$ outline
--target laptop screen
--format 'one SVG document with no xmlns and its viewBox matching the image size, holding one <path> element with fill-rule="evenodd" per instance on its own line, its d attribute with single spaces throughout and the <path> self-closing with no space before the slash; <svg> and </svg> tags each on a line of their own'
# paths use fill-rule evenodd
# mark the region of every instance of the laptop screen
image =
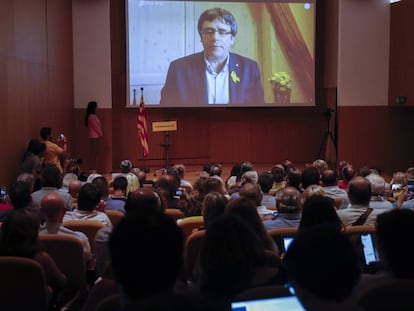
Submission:
<svg viewBox="0 0 414 311">
<path fill-rule="evenodd" d="M 289 311 L 294 311 L 305 310 L 301 304 L 296 296 L 285 296 L 287 297 L 282 297 L 261 299 L 245 301 L 233 302 L 231 306 L 233 311 L 274 311 L 278 310 Z"/>
</svg>

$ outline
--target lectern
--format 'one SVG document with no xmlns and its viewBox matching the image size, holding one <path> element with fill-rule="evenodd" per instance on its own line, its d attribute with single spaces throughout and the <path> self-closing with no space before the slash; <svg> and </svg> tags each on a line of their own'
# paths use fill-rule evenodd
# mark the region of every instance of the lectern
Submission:
<svg viewBox="0 0 414 311">
<path fill-rule="evenodd" d="M 175 121 L 160 121 L 158 122 L 152 122 L 152 131 L 155 132 L 164 132 L 164 143 L 160 145 L 160 146 L 164 148 L 164 152 L 165 168 L 166 170 L 169 166 L 169 146 L 170 148 L 169 139 L 169 132 L 172 131 L 177 131 L 177 122 Z"/>
</svg>

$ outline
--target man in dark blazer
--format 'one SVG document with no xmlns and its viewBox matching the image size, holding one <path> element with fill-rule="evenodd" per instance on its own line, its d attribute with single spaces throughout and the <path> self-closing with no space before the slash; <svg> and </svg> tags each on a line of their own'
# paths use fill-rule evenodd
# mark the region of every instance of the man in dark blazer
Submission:
<svg viewBox="0 0 414 311">
<path fill-rule="evenodd" d="M 232 14 L 221 8 L 208 9 L 201 14 L 198 23 L 198 31 L 205 51 L 174 60 L 170 65 L 165 84 L 161 92 L 160 106 L 197 106 L 211 104 L 243 104 L 251 106 L 264 104 L 264 96 L 259 67 L 255 61 L 234 53 L 229 53 L 237 32 L 237 24 Z"/>
</svg>

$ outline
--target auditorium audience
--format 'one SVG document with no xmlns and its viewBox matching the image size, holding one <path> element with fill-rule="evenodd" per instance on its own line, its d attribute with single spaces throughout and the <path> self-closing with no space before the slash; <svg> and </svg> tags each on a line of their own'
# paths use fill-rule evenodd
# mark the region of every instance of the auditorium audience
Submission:
<svg viewBox="0 0 414 311">
<path fill-rule="evenodd" d="M 285 169 L 282 164 L 277 164 L 271 169 L 271 173 L 273 177 L 273 184 L 271 189 L 268 194 L 274 195 L 281 190 L 286 187 L 286 174 Z"/>
<path fill-rule="evenodd" d="M 12 212 L 5 220 L 1 226 L 0 243 L 0 256 L 12 256 L 23 257 L 33 259 L 39 263 L 43 267 L 47 283 L 52 291 L 57 291 L 63 288 L 66 282 L 66 276 L 60 271 L 55 262 L 50 256 L 49 254 L 40 250 L 38 237 L 39 231 L 39 222 L 37 217 L 33 217 L 31 214 L 24 210 L 18 210 Z M 22 293 L 21 299 L 24 299 L 24 293 Z M 26 280 L 20 280 L 23 282 Z"/>
<path fill-rule="evenodd" d="M 242 178 L 245 173 L 254 170 L 253 165 L 250 161 L 245 161 L 240 164 L 240 170 L 237 176 L 236 177 L 235 183 L 228 189 L 229 195 L 231 195 L 239 191 L 243 182 Z M 254 181 L 250 179 L 255 177 L 253 175 L 249 175 L 248 180 L 249 178 L 248 182 L 252 182 Z M 257 181 L 257 171 L 256 173 L 256 183 Z"/>
<path fill-rule="evenodd" d="M 95 185 L 90 183 L 85 183 L 87 184 L 83 185 L 79 193 L 78 200 L 78 204 L 77 208 L 72 211 L 66 211 L 63 221 L 70 220 L 95 220 L 101 222 L 107 226 L 112 226 L 111 222 L 107 215 L 103 212 L 97 210 L 98 205 L 100 202 L 100 191 Z"/>
<path fill-rule="evenodd" d="M 32 193 L 32 197 L 33 203 L 34 208 L 40 210 L 40 203 L 42 198 L 50 192 L 57 191 L 61 188 L 62 184 L 62 177 L 61 173 L 56 165 L 48 164 L 43 164 L 40 172 L 41 184 L 42 188 Z M 65 203 L 65 207 L 67 211 L 72 211 L 72 198 L 69 194 L 65 192 L 59 191 L 59 193 L 63 199 Z"/>
<path fill-rule="evenodd" d="M 404 279 L 414 279 L 414 268 L 413 264 L 414 260 L 414 253 L 412 250 L 414 235 L 414 211 L 405 209 L 396 209 L 377 216 L 376 230 L 379 246 L 380 258 L 391 275 L 397 278 Z"/>
<path fill-rule="evenodd" d="M 202 206 L 202 214 L 204 222 L 204 228 L 208 228 L 211 223 L 218 217 L 224 214 L 226 205 L 228 204 L 228 198 L 222 194 L 217 192 L 209 192 L 204 198 Z"/>
<path fill-rule="evenodd" d="M 355 176 L 353 165 L 343 161 L 338 167 L 343 179 L 339 180 L 336 172 L 328 168 L 324 160 L 316 160 L 301 173 L 289 161 L 274 166 L 271 172 L 256 173 L 251 162 L 235 164 L 226 183 L 221 180 L 222 166 L 217 164 L 209 165 L 209 174 L 198 179 L 193 185 L 184 179 L 185 165 L 179 164 L 167 170 L 155 181 L 154 190 L 137 187 L 127 195 L 127 179 L 122 175 L 113 180 L 113 194 L 109 196 L 109 185 L 104 175 L 93 176 L 93 183 L 84 184 L 71 174 L 66 174 L 65 189 L 61 191 L 62 175 L 56 165 L 44 164 L 40 166 L 41 189 L 33 192 L 35 179 L 33 173 L 22 173 L 8 191 L 13 209 L 1 215 L 0 255 L 12 254 L 36 259 L 45 267 L 48 281 L 53 288 L 58 289 L 64 285 L 66 279 L 49 256 L 38 249 L 38 234 L 58 233 L 76 236 L 82 241 L 87 259 L 91 258 L 89 241 L 83 233 L 70 230 L 62 226 L 63 220 L 76 219 L 98 220 L 106 225 L 95 237 L 97 275 L 104 277 L 114 274 L 117 282 L 121 288 L 122 304 L 132 308 L 157 306 L 177 308 L 191 306 L 198 310 L 211 309 L 210 303 L 199 304 L 202 298 L 192 291 L 193 298 L 180 295 L 174 290 L 183 260 L 183 247 L 182 232 L 171 219 L 163 214 L 164 208 L 178 208 L 187 216 L 203 216 L 204 226 L 197 230 L 207 229 L 201 256 L 201 278 L 195 289 L 211 302 L 216 309 L 226 308 L 230 299 L 245 289 L 274 283 L 282 273 L 278 268 L 267 270 L 265 250 L 278 254 L 277 246 L 266 230 L 289 227 L 298 227 L 298 233 L 284 257 L 287 274 L 306 310 L 360 310 L 351 297 L 359 278 L 359 262 L 355 263 L 355 251 L 341 233 L 345 227 L 360 224 L 376 225 L 381 264 L 382 269 L 374 275 L 364 275 L 356 288 L 363 291 L 383 281 L 414 278 L 411 252 L 407 251 L 414 226 L 414 199 L 408 196 L 407 181 L 414 177 L 408 171 L 394 173 L 390 184 L 400 185 L 398 195 L 391 194 L 398 209 L 393 209 L 387 195 L 387 184 L 380 171 L 366 168 L 358 171 L 367 177 Z M 103 207 L 99 200 L 105 200 L 105 209 L 120 210 L 126 214 L 117 228 L 113 228 L 108 216 L 97 209 Z M 83 310 L 93 310 L 103 295 L 98 288 L 98 295 L 84 305 Z M 115 281 L 110 281 L 107 293 L 116 293 Z M 335 198 L 343 198 L 339 209 L 335 210 Z M 230 202 L 226 187 L 230 187 L 233 194 Z M 39 218 L 45 221 L 39 233 Z M 112 270 L 108 269 L 110 262 L 109 251 L 112 256 Z M 141 249 L 138 253 L 131 250 L 131 246 Z M 77 208 L 72 211 L 72 203 L 78 202 Z M 39 217 L 33 217 L 31 211 L 35 211 Z M 122 161 L 125 167 L 133 165 Z M 276 206 L 276 211 L 267 208 Z"/>
<path fill-rule="evenodd" d="M 37 139 L 31 139 L 28 144 L 28 146 L 23 156 L 20 173 L 25 173 L 32 174 L 36 180 L 36 190 L 40 189 L 40 171 L 42 162 L 42 158 L 46 150 L 46 144 L 42 143 Z"/>
<path fill-rule="evenodd" d="M 264 220 L 264 225 L 267 230 L 279 228 L 292 227 L 298 227 L 300 223 L 301 217 L 302 206 L 301 199 L 301 193 L 296 188 L 290 187 L 286 187 L 281 191 L 276 199 L 276 205 L 278 213 L 270 220 Z"/>
<path fill-rule="evenodd" d="M 223 181 L 221 179 L 214 177 L 200 177 L 195 183 L 194 187 L 194 191 L 184 198 L 182 201 L 183 204 L 181 209 L 187 217 L 190 216 L 201 216 L 202 206 L 205 196 L 210 193 L 215 192 L 219 193 L 227 197 L 227 192 Z"/>
<path fill-rule="evenodd" d="M 287 172 L 287 177 L 286 186 L 294 187 L 295 188 L 299 191 L 302 192 L 301 183 L 301 175 L 302 175 L 301 171 L 297 170 L 293 170 L 288 173 Z"/>
<path fill-rule="evenodd" d="M 344 190 L 339 188 L 337 182 L 338 182 L 336 174 L 337 173 L 333 170 L 327 169 L 322 173 L 321 182 L 325 192 L 325 196 L 329 197 L 333 199 L 343 199 L 338 208 L 343 209 L 348 207 L 350 203 L 349 201 L 347 192 Z"/>
<path fill-rule="evenodd" d="M 371 187 L 370 183 L 366 178 L 361 176 L 357 176 L 349 182 L 348 190 L 348 194 L 351 206 L 345 209 L 337 210 L 338 215 L 345 226 L 349 226 L 357 224 L 361 224 L 374 225 L 376 221 L 377 216 L 384 212 L 388 209 L 374 209 L 369 207 L 370 202 L 371 198 Z"/>
<path fill-rule="evenodd" d="M 180 187 L 190 190 L 192 190 L 193 187 L 190 181 L 184 179 L 185 177 L 185 171 L 186 169 L 184 164 L 177 164 L 173 167 L 177 170 L 180 181 Z"/>
<path fill-rule="evenodd" d="M 274 195 L 270 194 L 270 190 L 271 190 L 274 183 L 273 175 L 269 172 L 260 172 L 258 178 L 258 184 L 259 184 L 263 194 L 261 205 L 267 207 L 265 208 L 275 209 L 276 205 L 276 199 Z"/>
<path fill-rule="evenodd" d="M 393 207 L 392 203 L 385 198 L 384 197 L 385 190 L 386 186 L 386 183 L 383 177 L 377 174 L 372 174 L 367 175 L 366 178 L 370 183 L 371 185 L 371 199 L 369 203 L 369 207 L 376 209 L 392 209 Z"/>
<path fill-rule="evenodd" d="M 109 183 L 106 177 L 102 175 L 98 174 L 97 174 L 92 178 L 90 179 L 89 183 L 91 183 L 96 186 L 99 191 L 101 203 L 101 205 L 104 205 L 108 199 L 109 197 Z"/>
<path fill-rule="evenodd" d="M 353 245 L 347 237 L 336 229 L 324 227 L 313 227 L 299 232 L 289 247 L 284 257 L 284 262 L 290 284 L 306 310 L 310 311 L 333 310 L 337 311 L 354 310 L 362 310 L 352 298 L 353 291 L 360 278 L 359 264 L 357 258 Z"/>
<path fill-rule="evenodd" d="M 211 177 L 215 176 L 221 179 L 222 171 L 222 165 L 220 164 L 213 164 L 210 168 L 209 174 Z"/>
<path fill-rule="evenodd" d="M 85 261 L 90 269 L 93 264 L 90 262 L 91 258 L 91 250 L 88 238 L 83 232 L 74 231 L 67 228 L 62 225 L 63 217 L 65 213 L 65 206 L 63 200 L 57 192 L 51 192 L 42 198 L 41 203 L 41 212 L 44 218 L 45 222 L 40 229 L 39 234 L 59 234 L 73 236 L 79 239 L 82 243 L 85 257 Z"/>
<path fill-rule="evenodd" d="M 120 287 L 121 303 L 124 310 L 209 310 L 207 301 L 201 301 L 195 297 L 180 295 L 174 292 L 174 286 L 178 277 L 183 261 L 184 240 L 182 232 L 172 219 L 163 213 L 153 213 L 145 215 L 128 215 L 115 227 L 110 239 L 109 248 L 112 262 L 111 263 L 115 278 Z M 141 251 L 131 252 L 132 245 Z"/>
<path fill-rule="evenodd" d="M 113 184 L 113 194 L 109 195 L 108 199 L 105 203 L 105 210 L 112 210 L 119 211 L 125 214 L 125 209 L 126 195 L 128 183 L 127 179 L 123 176 L 118 176 L 114 179 Z"/>
<path fill-rule="evenodd" d="M 322 159 L 318 159 L 314 161 L 313 161 L 312 165 L 316 167 L 318 170 L 320 176 L 322 176 L 323 172 L 329 168 L 328 165 L 326 161 Z"/>
<path fill-rule="evenodd" d="M 131 215 L 145 215 L 157 212 L 163 212 L 162 204 L 159 196 L 152 189 L 146 188 L 140 188 L 128 194 L 125 205 L 125 210 L 126 216 Z M 104 276 L 105 270 L 109 262 L 108 242 L 113 229 L 113 227 L 106 226 L 98 231 L 95 237 L 95 246 L 96 268 L 96 272 L 97 276 Z"/>
<path fill-rule="evenodd" d="M 132 172 L 131 173 L 132 167 L 133 169 L 132 162 L 129 160 L 122 160 L 120 164 L 121 171 L 127 180 L 128 184 L 127 190 L 126 194 L 127 194 L 131 191 L 134 191 L 140 187 L 140 184 L 137 176 Z"/>
<path fill-rule="evenodd" d="M 320 183 L 320 174 L 318 168 L 312 165 L 308 165 L 310 166 L 305 167 L 301 175 L 301 187 L 302 189 L 306 189 L 309 185 L 319 185 Z"/>
<path fill-rule="evenodd" d="M 274 280 L 277 276 L 279 269 L 275 267 L 265 267 L 265 248 L 262 241 L 243 218 L 233 215 L 224 215 L 215 220 L 209 227 L 205 236 L 201 253 L 201 266 L 200 289 L 201 293 L 211 301 L 215 302 L 218 308 L 222 307 L 240 292 L 253 287 L 264 285 L 275 284 Z"/>
<path fill-rule="evenodd" d="M 302 193 L 302 204 L 309 198 L 316 195 L 319 196 L 325 196 L 325 191 L 323 187 L 322 186 L 313 184 L 313 185 L 308 186 Z"/>
<path fill-rule="evenodd" d="M 412 245 L 414 234 L 414 211 L 403 209 L 395 209 L 378 215 L 376 225 L 376 234 L 380 265 L 381 268 L 374 274 L 363 274 L 357 288 L 355 295 L 357 298 L 361 298 L 368 292 L 380 286 L 385 285 L 391 282 L 399 280 L 414 280 L 414 269 L 413 265 L 414 257 L 414 253 L 412 250 Z M 382 295 L 388 295 L 384 291 Z M 385 307 L 379 310 L 385 310 Z M 400 308 L 396 306 L 396 310 Z"/>
<path fill-rule="evenodd" d="M 235 184 L 236 186 L 236 181 L 239 175 L 240 177 L 241 175 L 241 163 L 234 163 L 231 168 L 230 173 L 228 177 L 225 182 L 226 188 L 228 190 L 234 186 Z"/>
<path fill-rule="evenodd" d="M 165 208 L 173 208 L 180 209 L 180 199 L 176 192 L 179 190 L 180 185 L 180 181 L 176 176 L 169 174 L 162 174 L 157 180 L 154 185 L 154 190 L 160 197 L 162 201 Z M 201 210 L 200 213 L 201 215 Z"/>
<path fill-rule="evenodd" d="M 225 213 L 229 215 L 235 215 L 240 217 L 244 219 L 263 242 L 265 249 L 274 252 L 278 255 L 278 250 L 274 241 L 267 232 L 259 215 L 257 212 L 257 208 L 252 200 L 244 197 L 242 197 L 230 201 L 225 209 Z"/>
<path fill-rule="evenodd" d="M 336 212 L 335 203 L 333 199 L 322 195 L 313 195 L 308 198 L 304 201 L 301 219 L 298 230 L 302 231 L 310 228 L 323 226 L 331 228 L 340 232 L 344 229 L 342 222 L 338 216 Z"/>
<path fill-rule="evenodd" d="M 239 192 L 239 197 L 241 198 L 245 198 L 253 202 L 254 205 L 258 214 L 264 219 L 269 219 L 273 218 L 276 214 L 274 210 L 267 209 L 267 207 L 263 205 L 262 204 L 263 193 L 261 189 L 259 184 L 247 182 L 247 183 L 243 184 Z"/>
<path fill-rule="evenodd" d="M 342 189 L 346 190 L 348 189 L 348 185 L 349 183 L 355 175 L 355 171 L 352 165 L 349 164 L 342 168 L 342 180 L 338 183 L 338 187 Z"/>
<path fill-rule="evenodd" d="M 258 182 L 258 172 L 253 170 L 251 170 L 242 174 L 240 181 L 237 185 L 233 187 L 229 190 L 229 194 L 231 197 L 231 199 L 235 199 L 239 197 L 240 195 L 240 191 L 244 184 L 249 183 L 253 184 L 257 184 Z"/>
</svg>

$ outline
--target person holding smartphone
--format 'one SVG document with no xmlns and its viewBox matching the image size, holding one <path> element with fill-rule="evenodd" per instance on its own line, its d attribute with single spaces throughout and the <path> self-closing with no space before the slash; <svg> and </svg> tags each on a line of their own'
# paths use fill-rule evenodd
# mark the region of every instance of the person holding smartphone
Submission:
<svg viewBox="0 0 414 311">
<path fill-rule="evenodd" d="M 62 147 L 52 141 L 52 129 L 49 127 L 43 127 L 40 131 L 40 135 L 42 139 L 42 143 L 46 144 L 46 149 L 43 155 L 43 162 L 46 163 L 52 164 L 58 167 L 60 173 L 63 173 L 62 164 L 65 160 L 67 153 L 67 140 L 65 136 L 60 136 L 56 141 L 62 143 Z"/>
</svg>

